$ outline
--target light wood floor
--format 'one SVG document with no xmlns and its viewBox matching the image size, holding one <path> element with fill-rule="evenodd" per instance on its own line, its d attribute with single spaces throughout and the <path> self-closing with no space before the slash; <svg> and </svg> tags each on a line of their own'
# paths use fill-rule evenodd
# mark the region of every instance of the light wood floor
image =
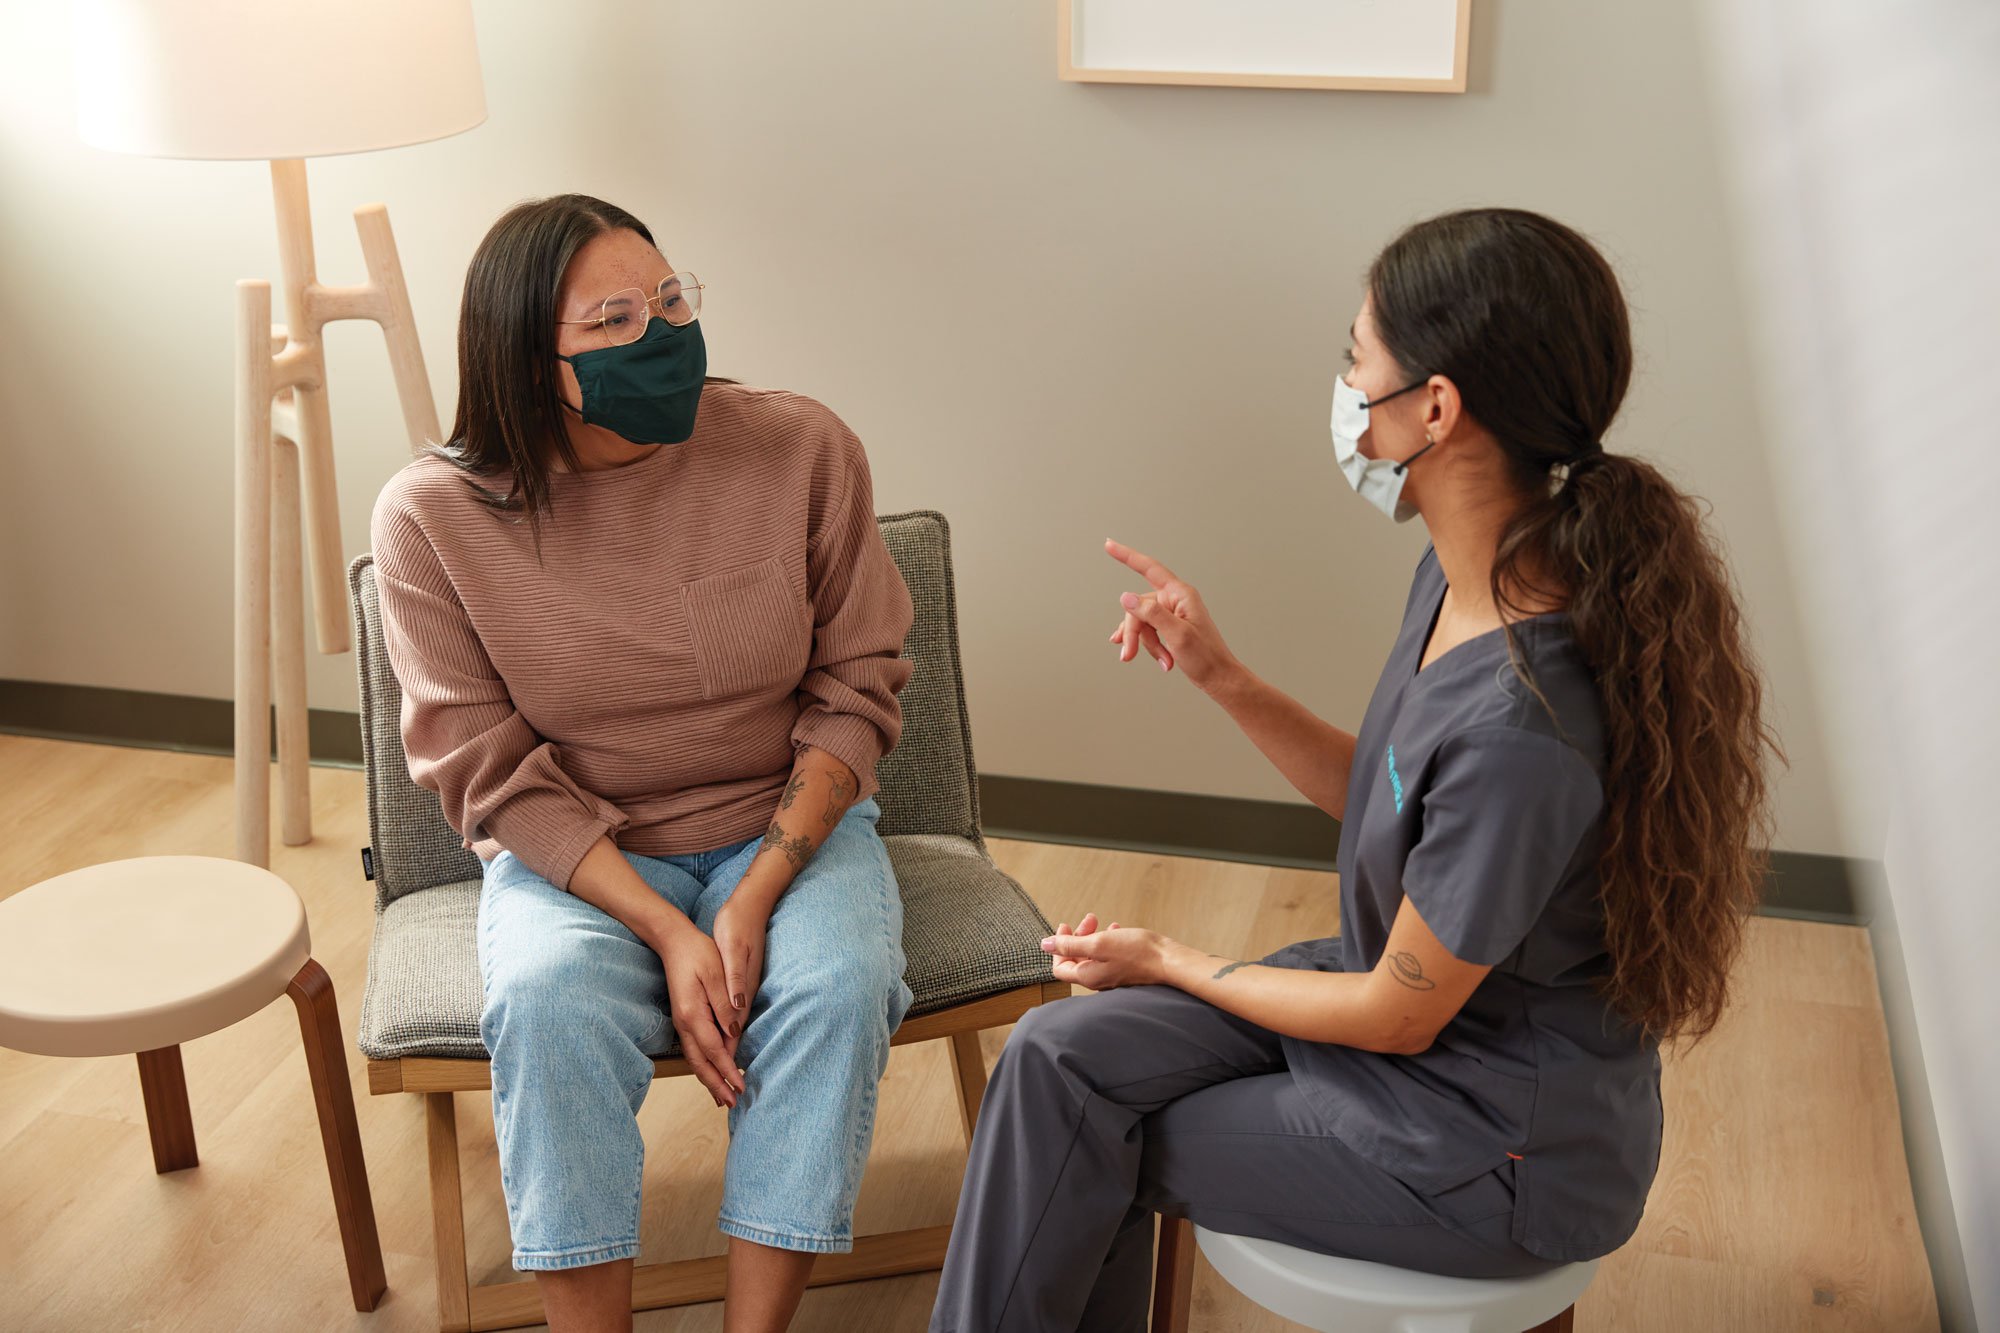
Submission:
<svg viewBox="0 0 2000 1333">
<path fill-rule="evenodd" d="M 352 1048 L 372 916 L 357 851 L 368 839 L 360 773 L 314 769 L 315 842 L 274 851 L 273 865 L 305 898 L 317 956 L 337 987 L 391 1291 L 372 1316 L 352 1311 L 294 1010 L 282 997 L 249 1020 L 183 1048 L 201 1165 L 166 1177 L 154 1175 L 133 1057 L 65 1061 L 0 1050 L 0 1330 L 423 1330 L 435 1328 L 422 1107 L 415 1096 L 368 1097 L 362 1057 Z M 1733 1013 L 1712 1041 L 1667 1065 L 1665 1154 L 1642 1229 L 1603 1269 L 1577 1309 L 1578 1330 L 1638 1333 L 1726 1330 L 1936 1330 L 1937 1316 L 1913 1211 L 1868 940 L 1857 928 L 1763 919 L 1755 923 Z M 231 854 L 230 763 L 223 758 L 0 736 L 0 898 L 56 873 L 108 859 L 163 853 Z M 993 851 L 1055 921 L 1092 908 L 1240 957 L 1336 932 L 1337 890 L 1329 874 L 1038 844 L 996 841 Z M 856 1218 L 862 1231 L 948 1222 L 964 1155 L 941 1043 L 896 1049 L 883 1085 L 875 1148 Z M 720 1197 L 725 1121 L 690 1079 L 656 1083 L 640 1117 L 647 1145 L 642 1262 L 722 1252 L 713 1221 Z M 474 1280 L 513 1276 L 486 1094 L 458 1095 Z M 935 1290 L 934 1274 L 819 1289 L 806 1295 L 798 1330 L 921 1330 Z M 1197 1277 L 1194 1328 L 1252 1333 L 1296 1327 L 1255 1309 L 1203 1265 Z M 721 1329 L 719 1305 L 638 1314 L 638 1329 L 686 1333 Z"/>
</svg>

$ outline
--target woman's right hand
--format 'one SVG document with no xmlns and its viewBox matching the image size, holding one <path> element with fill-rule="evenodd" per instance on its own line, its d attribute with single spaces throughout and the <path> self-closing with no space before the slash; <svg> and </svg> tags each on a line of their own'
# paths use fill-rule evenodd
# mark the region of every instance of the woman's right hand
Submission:
<svg viewBox="0 0 2000 1333">
<path fill-rule="evenodd" d="M 652 944 L 663 960 L 669 995 L 670 1018 L 679 1037 L 682 1054 L 692 1071 L 719 1106 L 733 1107 L 743 1090 L 744 1071 L 736 1067 L 735 1052 L 740 1033 L 730 999 L 721 955 L 714 941 L 684 917 Z"/>
<path fill-rule="evenodd" d="M 1131 661 L 1142 647 L 1168 672 L 1177 667 L 1196 686 L 1209 692 L 1240 667 L 1211 618 L 1197 590 L 1180 579 L 1159 561 L 1107 538 L 1106 553 L 1144 578 L 1153 590 L 1144 594 L 1124 593 L 1120 601 L 1125 615 L 1109 640 L 1121 646 L 1120 661 Z"/>
</svg>

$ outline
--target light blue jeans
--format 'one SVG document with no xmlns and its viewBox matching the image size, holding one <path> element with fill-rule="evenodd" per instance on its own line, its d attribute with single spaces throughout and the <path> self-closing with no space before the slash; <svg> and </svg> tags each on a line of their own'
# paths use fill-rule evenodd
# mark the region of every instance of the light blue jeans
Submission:
<svg viewBox="0 0 2000 1333">
<path fill-rule="evenodd" d="M 485 869 L 478 921 L 478 950 L 484 993 L 481 1032 L 490 1055 L 497 1144 L 517 1270 L 558 1270 L 634 1257 L 638 1252 L 643 1146 L 635 1118 L 653 1080 L 653 1062 L 673 1039 L 662 959 L 617 919 L 537 875 L 504 850 Z M 886 1065 L 890 1038 L 911 1003 L 901 942 L 903 907 L 870 798 L 852 807 L 777 903 L 768 923 L 763 976 L 737 1050 L 747 1089 L 731 1110 L 720 1231 L 789 1251 L 840 1252 L 852 1249 L 852 1210 L 872 1137 L 878 1082 Z M 659 858 L 623 853 L 649 886 L 707 933 L 762 844 L 755 839 L 699 854 Z"/>
</svg>

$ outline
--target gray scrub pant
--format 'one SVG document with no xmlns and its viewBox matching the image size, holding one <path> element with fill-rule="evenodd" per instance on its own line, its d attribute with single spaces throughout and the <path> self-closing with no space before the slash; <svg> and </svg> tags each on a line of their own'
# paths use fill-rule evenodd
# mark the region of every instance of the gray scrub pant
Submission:
<svg viewBox="0 0 2000 1333">
<path fill-rule="evenodd" d="M 1139 1332 L 1146 1326 L 1153 1248 L 1152 1213 L 1185 1216 L 1210 1229 L 1414 1269 L 1468 1277 L 1522 1276 L 1560 1266 L 1519 1247 L 1511 1238 L 1512 1164 L 1440 1194 L 1423 1194 L 1350 1149 L 1324 1129 L 1292 1080 L 1277 1035 L 1175 988 L 1147 985 L 1066 999 L 1031 1010 L 1019 1024 L 998 1061 L 985 1096 L 930 1328 L 933 1333 L 1068 1330 Z"/>
</svg>

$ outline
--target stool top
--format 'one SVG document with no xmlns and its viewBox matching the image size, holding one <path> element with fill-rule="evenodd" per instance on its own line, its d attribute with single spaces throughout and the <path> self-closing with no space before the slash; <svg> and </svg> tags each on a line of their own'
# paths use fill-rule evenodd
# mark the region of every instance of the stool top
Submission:
<svg viewBox="0 0 2000 1333">
<path fill-rule="evenodd" d="M 1474 1279 L 1433 1274 L 1380 1263 L 1309 1251 L 1264 1239 L 1216 1232 L 1197 1224 L 1193 1230 L 1201 1251 L 1224 1278 L 1256 1304 L 1311 1328 L 1356 1333 L 1403 1333 L 1407 1330 L 1452 1330 L 1456 1333 L 1512 1333 L 1539 1325 L 1573 1304 L 1594 1278 L 1599 1260 L 1571 1263 L 1522 1278 Z"/>
<path fill-rule="evenodd" d="M 87 1056 L 129 1053 L 174 1045 L 234 1024 L 283 994 L 311 953 L 304 903 L 280 876 L 242 861 L 200 856 L 153 856 L 103 863 L 53 877 L 0 900 L 0 1045 L 37 1054 Z"/>
</svg>

